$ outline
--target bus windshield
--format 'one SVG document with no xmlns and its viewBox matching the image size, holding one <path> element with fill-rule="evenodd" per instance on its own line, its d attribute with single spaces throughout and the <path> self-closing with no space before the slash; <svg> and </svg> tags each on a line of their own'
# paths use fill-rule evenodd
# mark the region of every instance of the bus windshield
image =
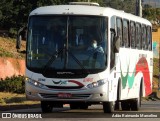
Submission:
<svg viewBox="0 0 160 121">
<path fill-rule="evenodd" d="M 101 70 L 102 72 L 106 68 L 107 60 L 107 40 L 108 20 L 106 17 L 96 16 L 62 16 L 31 16 L 29 20 L 28 30 L 27 51 L 27 68 L 35 72 L 42 73 L 50 73 L 66 71 L 70 71 L 74 72 L 84 70 L 82 71 L 87 72 L 91 73 L 94 72 L 96 73 Z"/>
</svg>

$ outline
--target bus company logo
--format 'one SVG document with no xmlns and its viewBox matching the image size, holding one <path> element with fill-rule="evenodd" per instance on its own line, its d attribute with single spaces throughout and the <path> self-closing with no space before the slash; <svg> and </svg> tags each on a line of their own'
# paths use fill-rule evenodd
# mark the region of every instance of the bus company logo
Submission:
<svg viewBox="0 0 160 121">
<path fill-rule="evenodd" d="M 45 82 L 43 81 L 47 81 L 46 80 L 42 78 L 38 78 L 38 81 Z"/>
<path fill-rule="evenodd" d="M 57 85 L 65 85 L 69 82 L 67 80 L 63 80 L 57 81 L 52 80 L 53 83 Z"/>
</svg>

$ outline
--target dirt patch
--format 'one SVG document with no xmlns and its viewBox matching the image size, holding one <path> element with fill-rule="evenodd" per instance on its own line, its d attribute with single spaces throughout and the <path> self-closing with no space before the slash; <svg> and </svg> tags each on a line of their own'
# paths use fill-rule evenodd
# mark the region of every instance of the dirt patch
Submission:
<svg viewBox="0 0 160 121">
<path fill-rule="evenodd" d="M 21 41 L 21 48 L 20 52 L 17 52 L 16 45 L 16 39 L 0 37 L 0 78 L 5 79 L 6 77 L 10 77 L 14 75 L 16 76 L 19 75 L 23 76 L 25 73 L 25 52 L 24 54 L 26 47 L 26 41 Z"/>
<path fill-rule="evenodd" d="M 21 41 L 21 47 L 20 52 L 17 52 L 16 45 L 16 39 L 6 38 L 0 37 L 0 57 L 7 57 L 18 58 L 22 59 L 23 58 L 24 60 L 25 56 L 25 53 L 24 53 L 26 49 L 26 41 Z"/>
<path fill-rule="evenodd" d="M 23 59 L 7 58 L 5 57 L 6 58 L 0 57 L 0 78 L 5 79 L 7 77 L 9 77 L 21 75 L 21 76 L 25 75 L 25 60 Z"/>
</svg>

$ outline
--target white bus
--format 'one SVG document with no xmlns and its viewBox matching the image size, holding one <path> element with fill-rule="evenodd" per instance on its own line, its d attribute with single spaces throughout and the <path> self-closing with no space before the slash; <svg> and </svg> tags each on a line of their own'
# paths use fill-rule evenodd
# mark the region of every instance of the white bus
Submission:
<svg viewBox="0 0 160 121">
<path fill-rule="evenodd" d="M 41 106 L 42 112 L 51 112 L 54 107 L 63 107 L 64 104 L 69 104 L 71 109 L 86 109 L 93 104 L 102 104 L 104 113 L 110 113 L 117 109 L 128 110 L 138 110 L 140 106 L 141 98 L 149 95 L 152 91 L 152 83 L 153 61 L 152 46 L 151 23 L 147 20 L 125 12 L 107 7 L 92 6 L 88 5 L 77 5 L 58 5 L 41 7 L 32 11 L 29 16 L 27 40 L 26 69 L 26 97 L 30 100 L 37 100 L 41 101 Z"/>
</svg>

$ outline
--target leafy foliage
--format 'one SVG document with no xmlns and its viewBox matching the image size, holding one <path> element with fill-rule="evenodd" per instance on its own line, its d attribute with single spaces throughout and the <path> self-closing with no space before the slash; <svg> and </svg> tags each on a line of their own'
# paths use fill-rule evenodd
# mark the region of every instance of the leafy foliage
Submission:
<svg viewBox="0 0 160 121">
<path fill-rule="evenodd" d="M 136 0 L 105 0 L 104 5 L 105 6 L 109 6 L 116 9 L 123 10 L 126 12 L 134 14 L 135 12 L 135 6 Z"/>
<path fill-rule="evenodd" d="M 8 30 L 10 34 L 9 36 L 11 37 L 15 37 L 16 34 L 19 29 L 27 25 L 28 17 L 29 13 L 34 9 L 41 6 L 54 5 L 64 4 L 68 4 L 68 2 L 72 2 L 72 1 L 76 2 L 80 2 L 82 1 L 86 2 L 88 1 L 93 2 L 97 2 L 102 6 L 109 6 L 113 8 L 119 9 L 129 13 L 135 13 L 135 4 L 136 0 L 1 0 L 0 5 L 0 28 L 2 28 Z M 144 14 L 143 15 L 150 20 L 154 19 L 152 18 L 158 18 L 154 16 L 158 15 L 159 15 L 160 10 L 156 8 L 156 12 L 155 9 L 148 9 L 146 4 L 144 11 L 143 9 Z M 156 15 L 155 14 L 155 13 L 158 13 Z"/>
<path fill-rule="evenodd" d="M 20 93 L 25 93 L 25 81 L 24 83 L 25 77 L 21 76 L 14 76 L 9 78 L 8 76 L 5 80 L 1 79 L 0 82 L 0 92 L 5 92 Z"/>
<path fill-rule="evenodd" d="M 143 11 L 143 16 L 149 20 L 152 20 L 157 21 L 157 19 L 160 20 L 160 8 L 157 8 L 145 7 Z"/>
<path fill-rule="evenodd" d="M 13 54 L 4 50 L 4 49 L 0 47 L 0 57 L 13 57 Z"/>
</svg>

